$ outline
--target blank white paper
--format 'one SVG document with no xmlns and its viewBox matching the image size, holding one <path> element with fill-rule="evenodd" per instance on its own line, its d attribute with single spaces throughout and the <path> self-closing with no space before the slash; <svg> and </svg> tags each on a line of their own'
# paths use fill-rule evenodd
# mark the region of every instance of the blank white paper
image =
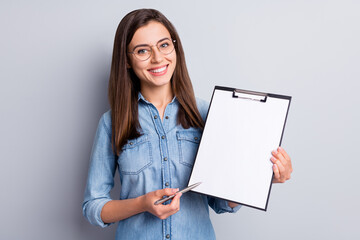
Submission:
<svg viewBox="0 0 360 240">
<path fill-rule="evenodd" d="M 266 209 L 273 174 L 271 160 L 271 151 L 277 148 L 280 143 L 289 105 L 291 99 L 285 99 L 268 96 L 266 102 L 263 102 L 240 98 L 232 98 L 233 91 L 215 89 L 212 100 L 203 134 L 194 165 L 189 184 L 190 185 L 197 182 L 203 182 L 193 191 L 221 198 L 264 210 Z"/>
</svg>

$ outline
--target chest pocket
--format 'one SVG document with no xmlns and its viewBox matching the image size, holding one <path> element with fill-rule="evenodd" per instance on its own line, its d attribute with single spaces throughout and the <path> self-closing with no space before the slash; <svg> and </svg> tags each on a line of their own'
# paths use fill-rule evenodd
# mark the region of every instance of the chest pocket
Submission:
<svg viewBox="0 0 360 240">
<path fill-rule="evenodd" d="M 151 144 L 148 138 L 148 135 L 145 134 L 136 139 L 128 140 L 127 144 L 123 148 L 121 153 L 118 159 L 119 169 L 121 174 L 130 175 L 137 175 L 152 164 Z"/>
<path fill-rule="evenodd" d="M 179 159 L 180 163 L 189 167 L 192 167 L 194 163 L 195 158 L 199 145 L 200 139 L 202 134 L 200 131 L 192 130 L 183 130 L 177 132 L 177 137 L 179 152 Z"/>
</svg>

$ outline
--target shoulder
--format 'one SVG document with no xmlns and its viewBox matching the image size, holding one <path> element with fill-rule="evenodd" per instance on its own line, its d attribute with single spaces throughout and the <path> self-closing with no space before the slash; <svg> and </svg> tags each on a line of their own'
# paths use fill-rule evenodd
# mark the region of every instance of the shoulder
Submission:
<svg viewBox="0 0 360 240">
<path fill-rule="evenodd" d="M 112 131 L 111 120 L 111 110 L 106 111 L 108 112 L 103 113 L 99 121 L 99 126 L 102 126 L 106 131 L 109 136 L 110 136 Z"/>
<path fill-rule="evenodd" d="M 200 114 L 205 121 L 208 112 L 209 106 L 209 102 L 205 100 L 198 98 L 196 98 L 196 101 L 198 109 L 200 113 Z"/>
</svg>

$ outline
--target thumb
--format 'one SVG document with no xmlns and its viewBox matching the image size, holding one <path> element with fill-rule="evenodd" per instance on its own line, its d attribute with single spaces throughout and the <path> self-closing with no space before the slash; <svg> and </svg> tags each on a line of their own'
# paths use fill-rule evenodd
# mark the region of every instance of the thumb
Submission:
<svg viewBox="0 0 360 240">
<path fill-rule="evenodd" d="M 180 190 L 177 188 L 166 188 L 161 190 L 161 194 L 164 195 L 169 196 L 174 194 Z"/>
</svg>

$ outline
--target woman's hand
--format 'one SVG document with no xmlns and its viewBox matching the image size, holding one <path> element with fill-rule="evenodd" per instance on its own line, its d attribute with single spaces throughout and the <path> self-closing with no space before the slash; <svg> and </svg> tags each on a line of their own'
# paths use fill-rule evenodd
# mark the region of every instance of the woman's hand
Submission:
<svg viewBox="0 0 360 240">
<path fill-rule="evenodd" d="M 292 168 L 291 159 L 284 149 L 280 147 L 276 150 L 272 151 L 273 158 L 271 156 L 271 160 L 273 164 L 274 177 L 272 181 L 274 183 L 283 183 L 288 180 L 290 179 L 291 174 L 293 170 Z M 239 205 L 239 204 L 232 202 L 228 202 L 229 207 L 233 208 Z"/>
<path fill-rule="evenodd" d="M 291 160 L 289 156 L 283 148 L 280 147 L 276 150 L 272 151 L 272 154 L 271 161 L 273 164 L 273 168 L 274 174 L 273 183 L 283 183 L 288 180 L 289 180 L 292 172 L 293 171 L 292 166 Z"/>
<path fill-rule="evenodd" d="M 165 189 L 155 190 L 157 191 L 150 192 L 142 196 L 143 201 L 143 205 L 145 209 L 145 211 L 147 211 L 161 219 L 165 219 L 174 214 L 180 210 L 180 198 L 182 194 L 183 193 L 177 193 L 175 197 L 172 199 L 170 204 L 165 205 L 161 204 L 157 205 L 153 204 L 156 203 L 154 202 L 160 199 L 164 196 L 169 196 L 174 194 L 180 189 L 176 189 L 166 188 Z"/>
</svg>

